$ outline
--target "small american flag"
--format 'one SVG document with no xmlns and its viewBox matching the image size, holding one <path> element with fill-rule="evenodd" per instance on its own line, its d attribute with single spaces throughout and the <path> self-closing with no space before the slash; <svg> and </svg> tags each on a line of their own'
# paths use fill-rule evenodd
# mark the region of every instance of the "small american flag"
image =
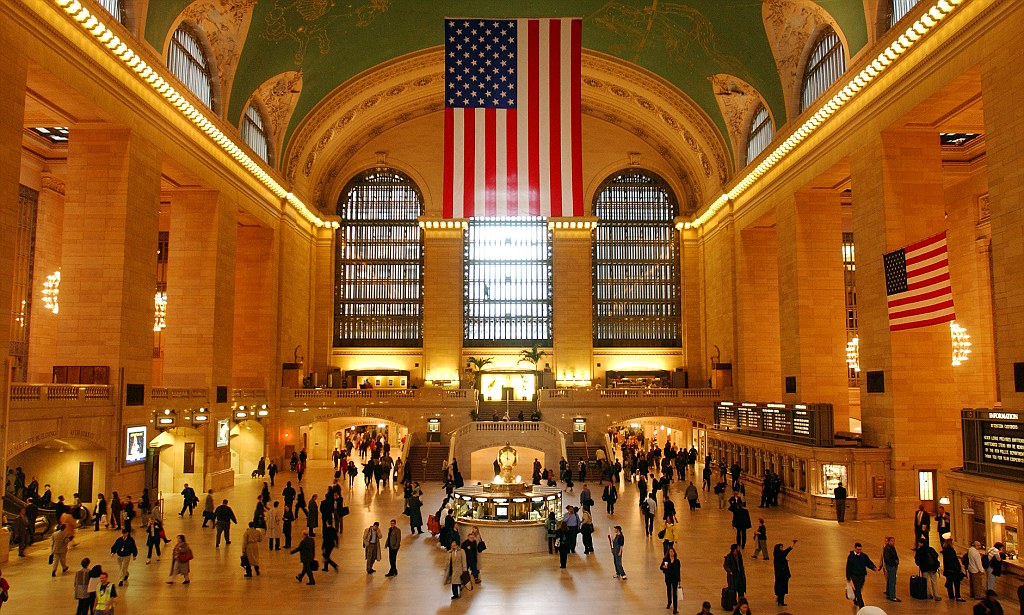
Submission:
<svg viewBox="0 0 1024 615">
<path fill-rule="evenodd" d="M 949 271 L 946 232 L 884 255 L 884 261 L 890 330 L 897 331 L 953 321 L 955 317 Z"/>
<path fill-rule="evenodd" d="M 448 19 L 445 23 L 445 104 L 443 213 L 445 218 L 527 216 L 583 216 L 581 124 L 581 19 L 522 19 L 506 20 Z"/>
</svg>

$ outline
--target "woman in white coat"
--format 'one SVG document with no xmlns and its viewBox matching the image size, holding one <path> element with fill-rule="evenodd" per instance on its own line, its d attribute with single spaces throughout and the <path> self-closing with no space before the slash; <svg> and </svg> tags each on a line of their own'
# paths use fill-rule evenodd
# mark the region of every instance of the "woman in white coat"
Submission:
<svg viewBox="0 0 1024 615">
<path fill-rule="evenodd" d="M 280 545 L 282 533 L 282 524 L 281 517 L 280 502 L 275 500 L 272 505 L 267 511 L 265 516 L 266 530 L 266 534 L 269 550 L 280 550 Z"/>
</svg>

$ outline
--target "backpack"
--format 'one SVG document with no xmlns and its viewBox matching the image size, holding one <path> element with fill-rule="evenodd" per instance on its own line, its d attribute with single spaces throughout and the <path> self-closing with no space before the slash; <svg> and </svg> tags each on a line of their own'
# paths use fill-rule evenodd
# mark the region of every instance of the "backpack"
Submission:
<svg viewBox="0 0 1024 615">
<path fill-rule="evenodd" d="M 641 502 L 640 506 L 641 510 L 644 514 L 648 514 L 650 511 L 650 509 L 648 501 L 646 499 Z"/>
<path fill-rule="evenodd" d="M 990 558 L 988 554 L 987 553 L 982 555 L 982 567 L 986 569 L 990 567 Z"/>
<path fill-rule="evenodd" d="M 715 494 L 719 494 L 724 493 L 725 489 L 725 487 L 723 483 L 717 483 L 714 488 L 714 492 Z"/>
<path fill-rule="evenodd" d="M 966 572 L 969 567 L 970 563 L 969 555 L 966 551 L 961 557 L 961 561 Z"/>
</svg>

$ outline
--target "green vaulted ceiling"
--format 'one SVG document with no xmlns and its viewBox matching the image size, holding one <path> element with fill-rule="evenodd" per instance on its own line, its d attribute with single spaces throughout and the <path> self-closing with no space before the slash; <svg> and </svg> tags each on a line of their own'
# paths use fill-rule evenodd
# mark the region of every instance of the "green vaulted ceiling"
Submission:
<svg viewBox="0 0 1024 615">
<path fill-rule="evenodd" d="M 708 77 L 717 73 L 731 73 L 756 87 L 769 104 L 778 125 L 786 118 L 782 89 L 762 20 L 762 0 L 373 0 L 257 0 L 227 104 L 227 119 L 237 121 L 251 92 L 275 74 L 302 68 L 304 87 L 289 129 L 289 134 L 319 101 L 349 78 L 369 68 L 408 53 L 443 44 L 444 17 L 511 18 L 573 16 L 584 17 L 583 46 L 630 61 L 658 75 L 680 88 L 706 111 L 725 136 L 725 126 Z M 818 0 L 817 4 L 830 13 L 844 33 L 853 55 L 867 43 L 867 33 L 863 0 Z M 161 51 L 168 32 L 177 26 L 175 20 L 190 0 L 151 0 L 146 23 L 146 38 Z"/>
</svg>

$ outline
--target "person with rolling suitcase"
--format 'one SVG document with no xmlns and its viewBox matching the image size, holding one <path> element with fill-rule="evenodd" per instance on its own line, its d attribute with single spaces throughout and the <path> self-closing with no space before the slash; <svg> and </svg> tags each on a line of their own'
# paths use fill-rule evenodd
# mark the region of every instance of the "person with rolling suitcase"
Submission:
<svg viewBox="0 0 1024 615">
<path fill-rule="evenodd" d="M 729 552 L 724 559 L 723 566 L 727 574 L 727 587 L 722 589 L 722 608 L 730 610 L 736 606 L 737 599 L 745 596 L 746 586 L 746 579 L 742 552 L 738 544 L 732 544 Z"/>
<path fill-rule="evenodd" d="M 927 543 L 919 540 L 915 556 L 915 562 L 920 569 L 921 577 L 911 577 L 911 597 L 917 599 L 927 599 L 932 598 L 936 601 L 941 601 L 938 588 L 938 571 L 940 567 L 940 560 L 937 551 Z"/>
</svg>

